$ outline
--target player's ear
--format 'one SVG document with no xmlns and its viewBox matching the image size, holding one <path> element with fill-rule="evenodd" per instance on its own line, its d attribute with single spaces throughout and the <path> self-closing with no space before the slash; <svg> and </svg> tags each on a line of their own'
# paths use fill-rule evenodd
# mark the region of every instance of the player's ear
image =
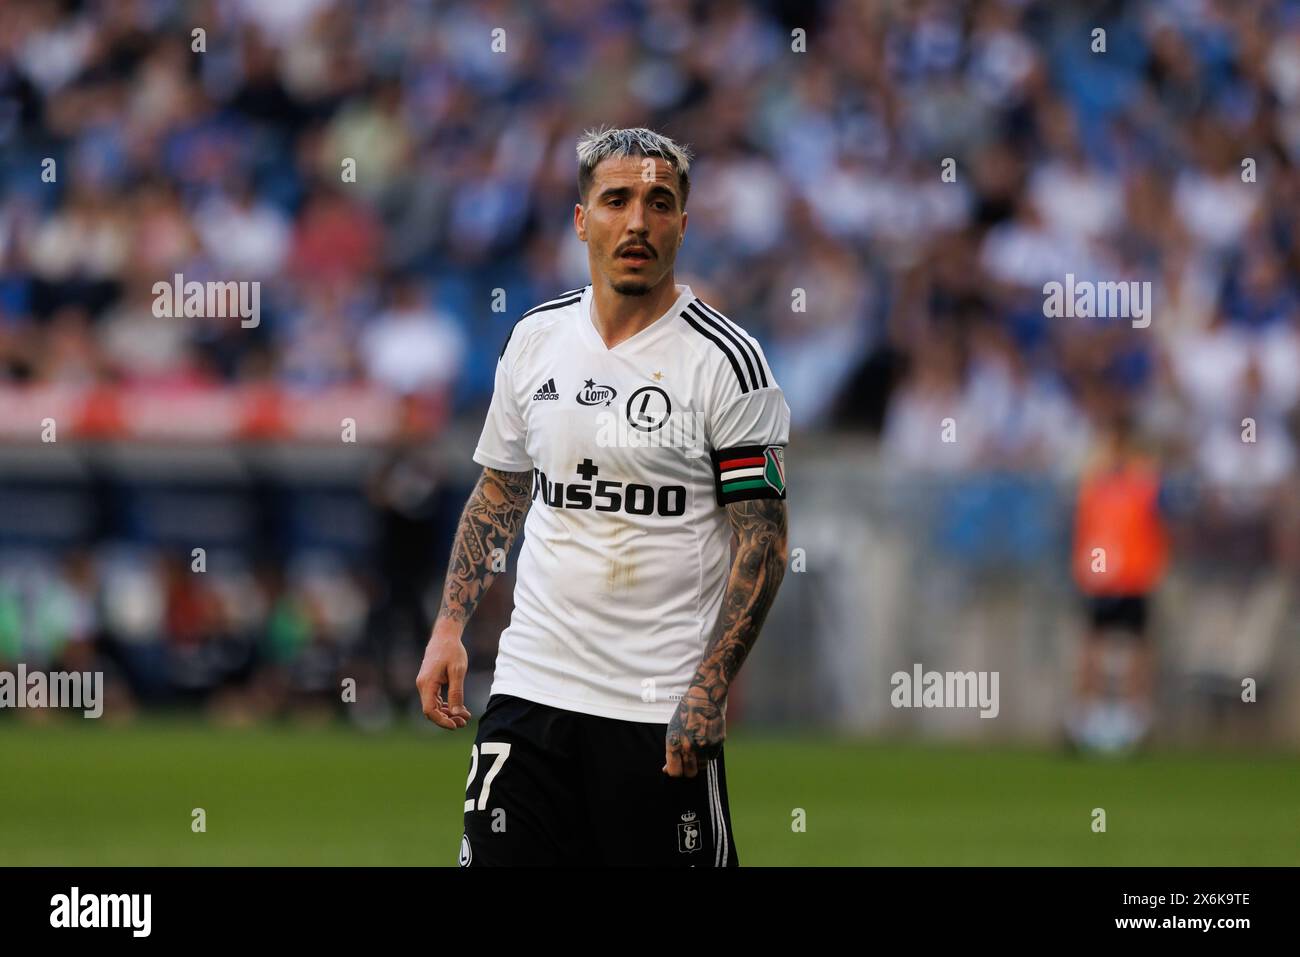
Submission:
<svg viewBox="0 0 1300 957">
<path fill-rule="evenodd" d="M 679 236 L 679 247 L 683 243 L 686 232 L 688 219 L 688 213 L 684 210 L 683 210 L 681 222 L 681 232 Z"/>
<path fill-rule="evenodd" d="M 574 224 L 575 232 L 579 240 L 585 243 L 587 240 L 585 226 L 585 211 L 582 204 L 575 204 L 574 217 Z"/>
</svg>

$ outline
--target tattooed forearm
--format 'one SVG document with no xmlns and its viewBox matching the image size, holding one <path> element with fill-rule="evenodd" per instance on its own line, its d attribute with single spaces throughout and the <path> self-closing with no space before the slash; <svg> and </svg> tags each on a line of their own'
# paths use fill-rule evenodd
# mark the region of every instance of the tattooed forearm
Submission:
<svg viewBox="0 0 1300 957">
<path fill-rule="evenodd" d="M 692 777 L 698 773 L 699 762 L 712 759 L 720 752 L 725 736 L 725 720 L 722 709 L 731 684 L 755 642 L 784 574 L 787 556 L 787 525 L 785 501 L 776 499 L 756 499 L 726 506 L 739 543 L 725 592 L 718 624 L 694 676 L 667 727 L 665 771 L 673 776 L 680 760 L 681 772 Z"/>
<path fill-rule="evenodd" d="M 495 558 L 508 554 L 522 525 L 531 501 L 532 472 L 512 473 L 485 468 L 467 502 L 461 517 L 452 548 L 438 621 L 447 620 L 463 624 L 469 619 L 483 594 L 495 578 Z"/>
<path fill-rule="evenodd" d="M 776 499 L 757 499 L 730 504 L 727 509 L 739 543 L 724 596 L 718 627 L 705 650 L 691 687 L 705 691 L 710 701 L 719 705 L 725 698 L 729 687 L 755 642 L 784 575 L 787 557 L 787 522 L 785 501 Z"/>
</svg>

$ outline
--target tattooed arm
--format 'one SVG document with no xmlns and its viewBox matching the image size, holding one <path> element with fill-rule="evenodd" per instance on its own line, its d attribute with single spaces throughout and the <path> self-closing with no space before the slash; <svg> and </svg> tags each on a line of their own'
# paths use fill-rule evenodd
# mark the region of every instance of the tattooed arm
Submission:
<svg viewBox="0 0 1300 957">
<path fill-rule="evenodd" d="M 731 684 L 755 642 L 784 574 L 787 558 L 787 521 L 785 500 L 762 498 L 730 503 L 726 508 L 739 543 L 724 596 L 719 622 L 688 689 L 673 715 L 667 730 L 665 772 L 674 777 L 696 777 L 699 765 L 717 756 L 726 735 L 722 709 Z"/>
<path fill-rule="evenodd" d="M 441 605 L 416 682 L 425 716 L 435 723 L 450 730 L 466 726 L 470 714 L 463 704 L 463 683 L 467 668 L 467 655 L 461 640 L 465 625 L 496 575 L 497 559 L 508 555 L 531 503 L 532 472 L 506 472 L 485 468 L 464 508 L 453 543 Z M 442 687 L 448 686 L 446 702 L 441 698 Z"/>
</svg>

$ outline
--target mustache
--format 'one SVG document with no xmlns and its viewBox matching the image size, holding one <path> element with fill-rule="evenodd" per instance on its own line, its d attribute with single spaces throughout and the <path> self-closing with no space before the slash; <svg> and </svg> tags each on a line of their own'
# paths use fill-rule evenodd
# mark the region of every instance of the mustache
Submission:
<svg viewBox="0 0 1300 957">
<path fill-rule="evenodd" d="M 644 249 L 653 257 L 657 257 L 657 252 L 651 243 L 647 241 L 632 241 L 624 244 L 616 249 L 614 256 L 620 256 L 629 249 L 639 247 Z"/>
</svg>

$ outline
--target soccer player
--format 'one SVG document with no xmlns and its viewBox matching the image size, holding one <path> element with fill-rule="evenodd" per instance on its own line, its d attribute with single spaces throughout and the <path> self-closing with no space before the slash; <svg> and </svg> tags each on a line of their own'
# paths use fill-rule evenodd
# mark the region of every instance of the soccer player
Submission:
<svg viewBox="0 0 1300 957">
<path fill-rule="evenodd" d="M 473 459 L 485 468 L 467 503 L 453 545 L 443 600 L 417 680 L 425 715 L 445 729 L 465 727 L 463 629 L 523 527 L 511 622 L 501 636 L 494 679 L 471 754 L 460 856 L 462 866 L 533 864 L 735 866 L 739 861 L 730 825 L 723 752 L 727 692 L 755 642 L 782 578 L 787 557 L 784 456 L 791 414 L 760 347 L 743 329 L 674 281 L 674 260 L 687 226 L 689 154 L 670 139 L 644 128 L 588 132 L 580 140 L 575 232 L 587 247 L 592 282 L 525 311 L 500 352 L 491 407 Z"/>
</svg>

